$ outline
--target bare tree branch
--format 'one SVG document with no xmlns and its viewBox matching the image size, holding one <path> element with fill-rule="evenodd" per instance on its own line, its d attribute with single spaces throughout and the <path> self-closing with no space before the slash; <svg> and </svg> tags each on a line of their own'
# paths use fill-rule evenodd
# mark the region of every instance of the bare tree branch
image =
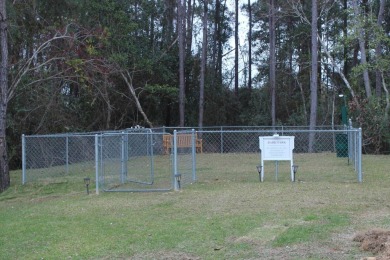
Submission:
<svg viewBox="0 0 390 260">
<path fill-rule="evenodd" d="M 131 74 L 127 71 L 120 71 L 120 74 L 124 80 L 129 89 L 130 92 L 136 103 L 137 108 L 141 114 L 148 125 L 152 128 L 153 126 L 151 122 L 149 120 L 147 116 L 143 110 L 135 91 L 134 87 L 132 83 L 132 78 Z"/>
<path fill-rule="evenodd" d="M 382 82 L 382 86 L 385 92 L 386 100 L 386 104 L 384 117 L 385 123 L 388 119 L 388 116 L 390 108 L 390 101 L 389 92 L 386 85 L 384 78 L 383 72 L 381 72 L 382 76 L 381 74 Z"/>
<path fill-rule="evenodd" d="M 54 41 L 66 39 L 75 39 L 76 36 L 68 34 L 68 29 L 69 25 L 65 29 L 65 33 L 61 34 L 60 32 L 56 32 L 56 34 L 51 38 L 47 40 L 37 47 L 32 56 L 25 61 L 24 61 L 19 70 L 18 70 L 14 79 L 11 83 L 8 89 L 8 100 L 12 99 L 15 93 L 16 88 L 20 83 L 24 76 L 29 72 L 33 70 L 36 70 L 45 66 L 55 61 L 65 59 L 62 57 L 56 57 L 50 58 L 38 65 L 34 67 L 34 61 L 40 53 L 41 53 L 51 46 Z"/>
</svg>

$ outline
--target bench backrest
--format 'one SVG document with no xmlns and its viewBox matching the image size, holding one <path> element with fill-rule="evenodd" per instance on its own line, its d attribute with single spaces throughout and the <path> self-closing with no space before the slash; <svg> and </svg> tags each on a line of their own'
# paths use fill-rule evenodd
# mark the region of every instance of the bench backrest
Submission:
<svg viewBox="0 0 390 260">
<path fill-rule="evenodd" d="M 177 146 L 180 147 L 188 147 L 192 145 L 192 134 L 177 134 Z"/>
<path fill-rule="evenodd" d="M 191 147 L 192 143 L 192 134 L 177 134 L 177 146 L 180 147 Z M 168 146 L 173 145 L 173 141 L 172 141 L 174 136 L 172 135 L 163 135 L 163 143 Z M 197 136 L 194 137 L 197 139 Z"/>
</svg>

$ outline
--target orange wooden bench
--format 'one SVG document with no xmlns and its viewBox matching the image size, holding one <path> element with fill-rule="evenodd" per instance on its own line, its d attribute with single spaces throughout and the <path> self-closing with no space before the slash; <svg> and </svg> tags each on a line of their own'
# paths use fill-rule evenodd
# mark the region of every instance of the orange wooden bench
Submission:
<svg viewBox="0 0 390 260">
<path fill-rule="evenodd" d="M 191 148 L 192 146 L 192 134 L 177 134 L 177 148 Z M 173 135 L 165 134 L 163 136 L 163 145 L 165 155 L 170 153 L 173 146 Z M 196 151 L 197 153 L 201 153 L 203 152 L 202 139 L 199 139 L 196 134 L 195 141 L 195 145 Z"/>
</svg>

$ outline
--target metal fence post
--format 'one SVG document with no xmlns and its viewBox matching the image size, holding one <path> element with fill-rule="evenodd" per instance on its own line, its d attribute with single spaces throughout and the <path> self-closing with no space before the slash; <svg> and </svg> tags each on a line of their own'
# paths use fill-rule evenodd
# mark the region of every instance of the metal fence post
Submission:
<svg viewBox="0 0 390 260">
<path fill-rule="evenodd" d="M 359 138 L 358 131 L 359 133 L 358 129 L 354 129 L 354 141 L 353 139 L 354 145 L 354 168 L 356 172 L 358 172 L 358 168 L 359 154 L 358 148 L 359 144 L 359 140 L 357 139 Z"/>
<path fill-rule="evenodd" d="M 361 184 L 363 176 L 362 175 L 362 128 L 359 128 L 358 131 L 358 144 L 357 148 L 358 152 L 358 180 Z"/>
<path fill-rule="evenodd" d="M 22 184 L 24 185 L 26 181 L 26 159 L 25 142 L 25 136 L 26 135 L 22 134 Z"/>
<path fill-rule="evenodd" d="M 66 155 L 65 153 L 66 169 L 66 174 L 69 174 L 69 138 L 67 134 L 65 138 L 66 144 L 65 143 L 66 148 L 65 151 Z"/>
<path fill-rule="evenodd" d="M 220 145 L 221 152 L 222 154 L 224 149 L 223 146 L 223 128 L 221 125 L 220 132 L 220 139 L 221 147 Z"/>
<path fill-rule="evenodd" d="M 125 144 L 125 132 L 122 132 L 121 141 L 121 179 L 122 185 L 125 181 L 125 176 L 127 168 L 125 161 L 126 162 L 127 162 L 127 158 L 125 158 L 126 145 Z"/>
<path fill-rule="evenodd" d="M 96 194 L 99 194 L 99 139 L 98 134 L 95 134 L 95 170 L 96 188 Z"/>
<path fill-rule="evenodd" d="M 358 168 L 360 158 L 359 157 L 359 129 L 354 129 L 354 133 L 353 131 L 354 137 L 354 141 L 353 139 L 354 145 L 354 168 L 356 173 L 358 174 L 359 168 L 359 166 Z"/>
<path fill-rule="evenodd" d="M 348 166 L 352 161 L 353 148 L 352 145 L 353 139 L 352 125 L 351 121 L 349 121 L 349 125 L 347 127 L 347 139 L 348 147 L 347 145 L 348 157 Z"/>
<path fill-rule="evenodd" d="M 154 172 L 155 167 L 154 162 L 154 134 L 152 130 L 150 129 L 149 128 L 149 133 L 147 134 L 148 140 L 149 143 L 150 141 L 150 145 L 147 145 L 147 149 L 149 149 L 151 150 L 146 153 L 150 156 L 151 170 L 151 182 L 154 182 L 154 176 L 155 170 Z"/>
<path fill-rule="evenodd" d="M 196 181 L 197 177 L 196 179 L 196 144 L 197 132 L 195 132 L 195 129 L 192 129 L 192 160 L 192 180 L 195 181 Z"/>
<path fill-rule="evenodd" d="M 174 130 L 173 141 L 173 169 L 174 169 L 172 178 L 174 189 L 175 191 L 179 190 L 179 187 L 178 182 L 177 182 L 175 177 L 178 176 L 178 172 L 177 157 L 177 130 Z"/>
</svg>

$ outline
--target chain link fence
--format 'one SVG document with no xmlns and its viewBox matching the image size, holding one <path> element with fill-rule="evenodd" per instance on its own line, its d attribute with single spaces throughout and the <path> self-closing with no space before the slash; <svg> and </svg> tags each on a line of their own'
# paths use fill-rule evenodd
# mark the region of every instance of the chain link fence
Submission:
<svg viewBox="0 0 390 260">
<path fill-rule="evenodd" d="M 201 129 L 195 129 L 196 135 L 202 142 L 202 152 L 193 152 L 196 169 L 193 179 L 203 182 L 224 180 L 239 181 L 252 181 L 259 180 L 258 167 L 261 161 L 261 152 L 259 148 L 259 137 L 277 134 L 281 136 L 294 136 L 295 142 L 293 153 L 297 181 L 311 181 L 362 182 L 362 129 L 353 128 L 351 121 L 349 126 L 321 126 L 312 131 L 307 127 L 284 126 L 274 127 L 253 126 L 237 127 L 205 127 Z M 287 161 L 266 161 L 267 173 L 266 180 L 281 180 L 290 178 L 291 166 Z M 190 131 L 190 128 L 169 128 L 165 127 L 162 131 L 166 132 L 179 131 Z M 185 164 L 190 166 L 189 157 L 185 157 Z M 177 164 L 181 163 L 180 158 Z"/>
<path fill-rule="evenodd" d="M 312 132 L 306 128 L 286 127 L 273 128 L 265 127 L 213 127 L 215 128 L 191 129 L 186 128 L 180 129 L 167 128 L 153 129 L 130 129 L 114 132 L 77 134 L 22 136 L 23 170 L 22 183 L 35 182 L 48 183 L 71 182 L 81 182 L 86 177 L 93 177 L 96 190 L 113 191 L 167 191 L 184 187 L 195 182 L 226 181 L 259 181 L 259 174 L 257 168 L 261 160 L 261 152 L 259 148 L 259 136 L 271 136 L 276 133 L 282 136 L 294 136 L 295 146 L 293 152 L 294 164 L 299 165 L 296 181 L 311 181 L 362 182 L 361 154 L 362 138 L 361 129 L 341 127 L 337 129 L 323 127 Z M 290 164 L 283 161 L 266 161 L 267 170 L 265 181 L 273 180 L 278 181 L 289 180 Z"/>
<path fill-rule="evenodd" d="M 261 152 L 259 148 L 259 136 L 271 136 L 275 134 L 282 136 L 294 136 L 295 147 L 293 151 L 294 164 L 298 166 L 297 180 L 304 181 L 316 181 L 323 180 L 345 182 L 343 181 L 362 182 L 361 155 L 361 130 L 351 128 L 342 130 L 317 130 L 313 131 L 307 130 L 290 129 L 276 130 L 214 131 L 204 130 L 197 133 L 202 136 L 203 148 L 203 154 L 196 154 L 196 173 L 199 181 L 207 181 L 227 179 L 235 181 L 259 180 L 259 173 L 257 168 L 261 160 Z M 266 180 L 288 180 L 290 176 L 290 163 L 283 161 L 266 161 L 266 169 L 273 169 L 267 171 Z"/>
<path fill-rule="evenodd" d="M 22 146 L 23 168 L 22 183 L 32 182 L 55 183 L 72 181 L 77 176 L 84 177 L 94 171 L 95 165 L 95 136 L 87 134 L 69 134 L 65 135 L 48 135 L 22 136 Z"/>
<path fill-rule="evenodd" d="M 98 193 L 99 189 L 105 191 L 168 191 L 173 189 L 174 183 L 172 161 L 173 155 L 165 153 L 163 143 L 163 133 L 154 132 L 149 129 L 128 129 L 121 132 L 112 132 L 81 134 L 47 135 L 22 136 L 22 155 L 23 159 L 22 174 L 22 183 L 45 183 L 80 182 L 87 177 L 95 180 L 91 187 Z"/>
</svg>

